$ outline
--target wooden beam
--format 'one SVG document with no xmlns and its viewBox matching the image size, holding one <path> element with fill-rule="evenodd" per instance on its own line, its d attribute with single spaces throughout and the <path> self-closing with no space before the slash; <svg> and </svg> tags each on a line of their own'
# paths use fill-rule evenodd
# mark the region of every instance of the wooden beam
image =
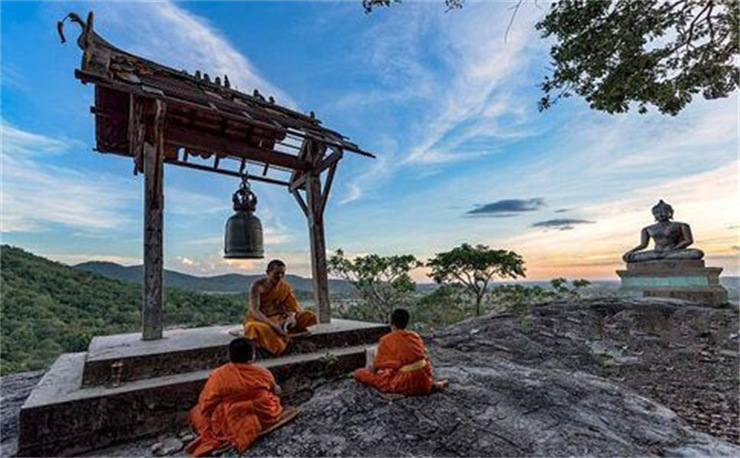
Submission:
<svg viewBox="0 0 740 458">
<path fill-rule="evenodd" d="M 305 173 L 290 182 L 289 187 L 290 192 L 295 192 L 299 189 L 303 188 L 304 187 L 306 183 L 307 177 L 309 173 Z"/>
<path fill-rule="evenodd" d="M 341 149 L 337 149 L 334 153 L 324 158 L 319 164 L 315 172 L 319 174 L 333 166 L 343 157 L 343 153 Z"/>
<path fill-rule="evenodd" d="M 329 169 L 322 194 L 322 201 L 321 205 L 320 212 L 323 215 L 331 188 L 338 162 L 334 162 L 334 163 Z"/>
<path fill-rule="evenodd" d="M 329 323 L 331 319 L 331 309 L 329 300 L 328 279 L 328 272 L 326 254 L 322 208 L 323 204 L 320 177 L 312 173 L 307 173 L 308 220 L 314 297 L 316 304 L 319 323 Z"/>
<path fill-rule="evenodd" d="M 224 175 L 240 178 L 243 176 L 243 172 L 239 172 L 226 169 L 215 169 L 211 167 L 199 164 L 191 163 L 178 160 L 169 160 L 165 163 L 172 165 L 181 166 L 187 168 L 204 171 L 218 173 Z M 289 182 L 266 177 L 263 177 L 258 175 L 249 175 L 249 180 L 289 187 Z"/>
<path fill-rule="evenodd" d="M 311 164 L 292 155 L 248 146 L 240 142 L 212 134 L 194 131 L 187 128 L 176 126 L 166 126 L 165 131 L 165 137 L 166 141 L 179 147 L 219 152 L 246 159 L 295 170 L 307 171 L 311 168 Z"/>
<path fill-rule="evenodd" d="M 306 203 L 305 203 L 298 190 L 294 190 L 296 191 L 291 191 L 291 192 L 297 201 L 304 214 L 308 219 L 309 216 L 309 211 Z"/>
</svg>

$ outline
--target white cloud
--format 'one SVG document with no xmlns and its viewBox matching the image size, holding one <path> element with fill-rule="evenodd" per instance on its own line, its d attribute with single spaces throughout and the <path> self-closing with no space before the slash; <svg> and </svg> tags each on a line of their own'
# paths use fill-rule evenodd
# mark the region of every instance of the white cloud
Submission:
<svg viewBox="0 0 740 458">
<path fill-rule="evenodd" d="M 442 4 L 409 3 L 367 32 L 362 53 L 369 56 L 366 65 L 371 75 L 379 80 L 382 90 L 345 95 L 336 106 L 348 108 L 383 102 L 386 107 L 409 106 L 416 115 L 403 118 L 405 140 L 393 151 L 399 151 L 392 160 L 374 166 L 350 182 L 343 203 L 358 200 L 366 187 L 376 187 L 403 167 L 443 167 L 447 164 L 472 160 L 498 152 L 500 148 L 489 145 L 534 136 L 537 130 L 530 125 L 527 113 L 534 108 L 534 102 L 521 100 L 519 89 L 530 83 L 521 78 L 538 55 L 538 48 L 543 46 L 533 27 L 535 20 L 542 13 L 534 9 L 521 10 L 506 42 L 504 36 L 511 3 L 471 3 L 461 10 L 445 13 Z M 391 157 L 388 150 L 380 147 L 381 156 Z M 428 55 L 435 55 L 431 62 Z"/>
<path fill-rule="evenodd" d="M 80 146 L 80 142 L 74 142 L 67 139 L 56 139 L 22 130 L 9 123 L 4 120 L 0 120 L 2 127 L 2 153 L 14 156 L 37 156 L 63 153 L 74 145 Z"/>
<path fill-rule="evenodd" d="M 196 69 L 209 74 L 212 79 L 218 76 L 228 75 L 232 86 L 236 86 L 240 91 L 250 94 L 255 87 L 267 95 L 274 95 L 279 104 L 295 107 L 295 104 L 288 95 L 263 78 L 247 57 L 238 51 L 220 31 L 205 19 L 187 11 L 173 2 L 106 2 L 96 3 L 96 30 L 115 45 L 135 54 L 148 58 L 176 69 L 184 69 L 193 74 Z"/>
<path fill-rule="evenodd" d="M 0 154 L 0 163 L 2 167 L 2 187 L 0 191 L 0 200 L 2 204 L 2 232 L 38 232 L 46 230 L 50 224 L 58 224 L 85 231 L 115 228 L 132 221 L 125 211 L 137 198 L 122 190 L 132 185 L 128 180 L 102 173 L 96 173 L 52 165 L 45 161 L 51 155 L 61 154 L 73 146 L 71 142 L 48 137 L 12 126 L 2 122 L 2 150 Z"/>
</svg>

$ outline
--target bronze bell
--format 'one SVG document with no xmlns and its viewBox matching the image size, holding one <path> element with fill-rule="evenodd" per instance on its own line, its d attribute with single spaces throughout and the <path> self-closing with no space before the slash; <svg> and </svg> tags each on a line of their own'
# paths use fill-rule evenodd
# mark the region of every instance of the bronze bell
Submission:
<svg viewBox="0 0 740 458">
<path fill-rule="evenodd" d="M 251 190 L 246 175 L 239 188 L 232 197 L 235 214 L 228 219 L 225 230 L 225 258 L 246 259 L 264 258 L 263 245 L 263 234 L 261 222 L 253 213 L 256 208 L 257 198 Z"/>
</svg>

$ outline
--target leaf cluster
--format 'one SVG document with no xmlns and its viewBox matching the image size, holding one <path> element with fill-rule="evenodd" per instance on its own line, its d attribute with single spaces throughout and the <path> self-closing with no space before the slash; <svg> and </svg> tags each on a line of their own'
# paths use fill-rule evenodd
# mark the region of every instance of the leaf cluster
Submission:
<svg viewBox="0 0 740 458">
<path fill-rule="evenodd" d="M 474 246 L 466 243 L 447 252 L 439 253 L 426 264 L 431 268 L 430 276 L 436 283 L 459 283 L 466 286 L 474 295 L 476 299 L 476 315 L 480 315 L 480 302 L 490 283 L 494 277 L 503 278 L 515 278 L 525 276 L 524 259 L 513 251 L 492 249 L 485 245 L 478 245 Z"/>
<path fill-rule="evenodd" d="M 677 115 L 698 93 L 708 100 L 727 97 L 740 86 L 740 72 L 735 62 L 740 44 L 740 0 L 558 0 L 552 4 L 549 13 L 536 26 L 544 38 L 551 37 L 557 42 L 550 50 L 553 68 L 541 86 L 546 95 L 539 102 L 540 110 L 548 108 L 559 99 L 576 94 L 584 98 L 593 109 L 614 113 L 628 112 L 631 102 L 637 102 L 639 113 L 646 113 L 648 105 L 654 105 L 663 114 Z"/>
<path fill-rule="evenodd" d="M 375 254 L 371 254 L 350 259 L 346 258 L 343 251 L 339 248 L 329 259 L 327 263 L 330 273 L 347 281 L 354 286 L 362 298 L 366 300 L 372 310 L 371 314 L 377 319 L 384 321 L 392 310 L 405 302 L 410 294 L 416 290 L 416 284 L 410 276 L 410 271 L 422 265 L 413 255 L 382 256 Z"/>
</svg>

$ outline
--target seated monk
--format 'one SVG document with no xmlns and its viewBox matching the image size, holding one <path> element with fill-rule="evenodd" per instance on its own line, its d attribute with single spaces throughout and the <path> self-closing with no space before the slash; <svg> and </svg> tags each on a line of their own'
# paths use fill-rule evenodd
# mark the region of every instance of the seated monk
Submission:
<svg viewBox="0 0 740 458">
<path fill-rule="evenodd" d="M 311 326 L 317 324 L 317 318 L 312 312 L 302 310 L 293 293 L 292 288 L 284 279 L 286 268 L 284 263 L 279 260 L 272 260 L 268 264 L 265 278 L 257 280 L 251 287 L 248 312 L 244 322 L 244 336 L 249 339 L 254 340 L 258 346 L 265 349 L 275 356 L 285 352 L 291 333 L 304 332 Z"/>
<path fill-rule="evenodd" d="M 229 445 L 241 453 L 256 439 L 261 432 L 279 421 L 283 410 L 278 396 L 280 389 L 271 373 L 266 369 L 255 364 L 255 347 L 252 341 L 245 338 L 236 338 L 229 344 L 229 357 L 231 362 L 219 367 L 211 373 L 200 395 L 198 403 L 189 413 L 189 421 L 199 436 L 187 446 L 187 451 L 196 456 L 202 456 Z"/>
<path fill-rule="evenodd" d="M 426 355 L 426 348 L 420 336 L 416 333 L 405 329 L 408 324 L 410 317 L 409 312 L 404 309 L 395 309 L 390 318 L 392 332 L 382 337 L 379 342 L 374 360 L 368 367 L 355 370 L 354 377 L 359 381 L 374 387 L 381 391 L 409 395 L 419 395 L 446 389 L 448 385 L 447 381 L 434 381 L 432 377 L 432 366 Z"/>
<path fill-rule="evenodd" d="M 656 223 L 642 229 L 640 244 L 627 252 L 623 256 L 623 260 L 628 263 L 662 260 L 681 260 L 690 259 L 699 260 L 703 258 L 704 254 L 701 250 L 687 247 L 693 244 L 693 238 L 690 227 L 687 223 L 672 221 L 673 213 L 673 207 L 661 200 L 651 209 Z M 655 246 L 653 250 L 645 250 L 652 238 Z"/>
</svg>

